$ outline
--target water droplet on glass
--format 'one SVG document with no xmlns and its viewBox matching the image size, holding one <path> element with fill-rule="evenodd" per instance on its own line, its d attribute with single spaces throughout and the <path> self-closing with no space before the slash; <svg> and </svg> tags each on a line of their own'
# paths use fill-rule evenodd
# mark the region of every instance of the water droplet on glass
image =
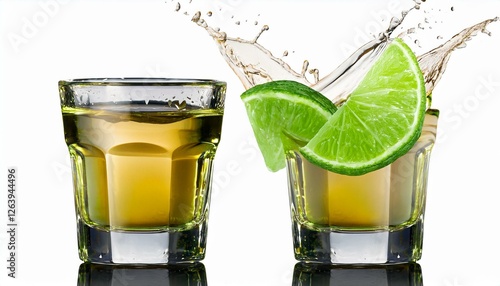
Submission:
<svg viewBox="0 0 500 286">
<path fill-rule="evenodd" d="M 453 11 L 454 11 L 454 7 L 452 6 L 450 10 Z"/>
<path fill-rule="evenodd" d="M 174 103 L 175 107 L 179 110 L 185 109 L 187 105 L 186 102 L 187 101 L 183 101 L 179 103 L 178 101 L 174 101 Z"/>
<path fill-rule="evenodd" d="M 255 20 L 254 25 L 258 25 L 258 21 L 256 21 Z"/>
<path fill-rule="evenodd" d="M 236 21 L 235 23 L 236 25 L 240 25 L 240 21 Z"/>
<path fill-rule="evenodd" d="M 208 11 L 207 14 L 208 17 L 210 17 L 214 14 L 210 11 Z"/>
<path fill-rule="evenodd" d="M 179 2 L 177 2 L 175 9 L 176 12 L 180 10 L 181 8 L 181 6 Z"/>
<path fill-rule="evenodd" d="M 283 56 L 288 56 L 288 52 L 286 49 L 283 53 Z"/>
</svg>

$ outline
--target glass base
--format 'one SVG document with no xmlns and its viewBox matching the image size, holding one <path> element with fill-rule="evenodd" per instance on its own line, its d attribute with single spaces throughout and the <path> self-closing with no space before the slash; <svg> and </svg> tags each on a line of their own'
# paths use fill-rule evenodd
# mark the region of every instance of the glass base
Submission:
<svg viewBox="0 0 500 286">
<path fill-rule="evenodd" d="M 304 226 L 293 220 L 293 234 L 295 258 L 300 261 L 307 262 L 314 262 L 338 264 L 393 264 L 400 263 L 415 262 L 421 258 L 423 237 L 423 219 L 421 218 L 414 224 L 402 229 L 391 231 L 382 230 L 378 231 L 323 231 L 313 230 Z"/>
<path fill-rule="evenodd" d="M 87 225 L 80 220 L 78 223 L 78 239 L 80 259 L 86 262 L 110 264 L 164 264 L 188 262 L 195 262 L 204 259 L 206 247 L 207 221 L 206 221 L 188 230 L 180 231 L 109 231 L 95 228 Z"/>
</svg>

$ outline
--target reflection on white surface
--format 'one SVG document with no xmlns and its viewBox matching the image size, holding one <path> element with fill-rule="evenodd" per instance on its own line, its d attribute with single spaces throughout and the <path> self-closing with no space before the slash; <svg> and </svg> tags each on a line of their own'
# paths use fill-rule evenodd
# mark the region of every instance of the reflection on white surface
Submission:
<svg viewBox="0 0 500 286">
<path fill-rule="evenodd" d="M 191 286 L 207 286 L 207 282 L 206 271 L 204 265 L 200 263 L 181 265 L 167 266 L 163 265 L 153 266 L 129 266 L 89 264 L 84 263 L 80 265 L 78 272 L 78 281 L 77 286 L 156 286 L 176 286 L 180 285 Z"/>
<path fill-rule="evenodd" d="M 295 266 L 292 286 L 310 285 L 323 286 L 377 285 L 378 286 L 423 286 L 422 271 L 419 264 L 412 263 L 408 264 L 364 266 L 341 266 L 321 265 L 298 263 Z"/>
</svg>

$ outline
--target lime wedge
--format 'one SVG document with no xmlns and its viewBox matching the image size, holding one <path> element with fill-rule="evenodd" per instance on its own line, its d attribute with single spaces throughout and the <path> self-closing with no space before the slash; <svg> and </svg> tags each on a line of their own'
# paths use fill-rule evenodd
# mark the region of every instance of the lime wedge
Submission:
<svg viewBox="0 0 500 286">
<path fill-rule="evenodd" d="M 300 83 L 292 81 L 274 81 L 255 86 L 244 92 L 241 96 L 259 147 L 269 170 L 274 172 L 284 168 L 286 163 L 285 150 L 297 149 L 307 143 L 327 121 L 336 110 L 335 105 L 320 93 Z"/>
<path fill-rule="evenodd" d="M 424 80 L 416 58 L 410 48 L 401 39 L 394 39 L 386 48 L 347 100 L 309 142 L 299 150 L 304 157 L 314 164 L 333 172 L 349 175 L 360 175 L 383 167 L 391 163 L 410 149 L 420 136 L 426 109 L 426 96 Z"/>
</svg>

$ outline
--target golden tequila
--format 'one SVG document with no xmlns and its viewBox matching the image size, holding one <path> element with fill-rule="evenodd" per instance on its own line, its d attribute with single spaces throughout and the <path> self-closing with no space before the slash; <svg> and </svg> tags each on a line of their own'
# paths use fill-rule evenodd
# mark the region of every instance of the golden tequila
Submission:
<svg viewBox="0 0 500 286">
<path fill-rule="evenodd" d="M 81 176 L 77 190 L 78 207 L 85 222 L 94 226 L 115 229 L 161 229 L 171 227 L 185 226 L 200 219 L 203 214 L 204 197 L 203 192 L 210 161 L 213 157 L 220 138 L 222 114 L 213 112 L 171 113 L 166 114 L 151 112 L 130 112 L 105 111 L 97 109 L 71 109 L 63 112 L 64 123 L 67 141 L 76 169 Z"/>
<path fill-rule="evenodd" d="M 367 253 L 367 257 L 338 258 L 356 263 L 360 263 L 365 259 L 381 262 L 396 262 L 405 260 L 414 261 L 419 260 L 421 253 L 421 225 L 423 220 L 428 170 L 431 151 L 436 137 L 438 110 L 429 110 L 426 115 L 422 135 L 411 150 L 391 164 L 381 169 L 359 176 L 350 176 L 333 173 L 310 163 L 294 150 L 287 153 L 287 166 L 292 210 L 293 230 L 301 240 L 294 239 L 296 257 L 300 260 L 335 262 L 336 258 L 331 255 L 330 246 L 334 255 L 342 256 L 342 248 L 349 249 L 345 234 L 366 234 L 364 243 L 374 248 L 378 242 L 382 251 L 374 254 Z M 363 245 L 353 237 L 354 244 L 360 249 Z M 413 232 L 413 241 L 407 241 L 409 236 L 405 232 Z M 325 244 L 329 245 L 326 253 L 320 253 L 325 248 Z M 344 245 L 335 245 L 336 241 L 343 241 Z M 395 244 L 396 239 L 400 243 L 409 245 Z"/>
</svg>

